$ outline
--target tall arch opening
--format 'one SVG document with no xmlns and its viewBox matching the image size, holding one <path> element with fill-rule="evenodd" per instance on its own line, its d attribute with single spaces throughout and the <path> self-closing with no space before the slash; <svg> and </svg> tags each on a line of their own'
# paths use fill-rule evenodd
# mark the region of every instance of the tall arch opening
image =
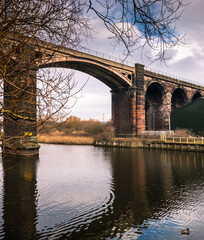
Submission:
<svg viewBox="0 0 204 240">
<path fill-rule="evenodd" d="M 37 73 L 38 89 L 38 99 L 37 103 L 38 117 L 42 117 L 42 119 L 54 119 L 57 121 L 64 121 L 67 117 L 74 116 L 82 119 L 83 120 L 93 119 L 98 120 L 103 122 L 111 120 L 111 97 L 110 88 L 105 84 L 101 81 L 85 73 L 76 70 L 74 71 L 70 69 L 66 68 L 58 68 L 52 67 L 50 68 L 44 68 L 40 69 Z"/>
<path fill-rule="evenodd" d="M 163 128 L 162 110 L 163 102 L 164 90 L 162 86 L 158 83 L 154 82 L 156 83 L 152 83 L 148 88 L 146 92 L 145 101 L 145 118 L 146 130 L 162 130 Z"/>
<path fill-rule="evenodd" d="M 91 62 L 91 61 L 75 59 L 76 60 L 53 62 L 47 64 L 43 64 L 39 67 L 43 69 L 52 68 L 56 68 L 73 69 L 93 77 L 101 82 L 106 85 L 107 88 L 111 89 L 111 112 L 113 125 L 115 129 L 115 134 L 132 134 L 135 130 L 134 125 L 135 123 L 132 119 L 132 115 L 134 108 L 136 100 L 131 100 L 137 95 L 135 94 L 133 98 L 130 93 L 129 88 L 131 88 L 132 83 L 129 78 L 125 76 L 120 72 L 110 67 L 96 61 Z M 99 119 L 101 115 L 102 120 L 105 120 L 105 115 L 101 107 L 99 113 Z M 96 103 L 100 100 L 98 94 L 97 99 L 90 101 L 93 103 L 93 101 Z M 52 89 L 56 89 L 53 86 Z M 62 98 L 66 100 L 66 97 Z M 93 84 L 92 87 L 90 86 L 93 90 Z M 91 96 L 93 97 L 94 92 Z M 90 111 L 90 108 L 87 110 Z"/>
<path fill-rule="evenodd" d="M 201 94 L 200 92 L 197 92 L 193 95 L 192 100 L 193 101 L 203 96 Z"/>
<path fill-rule="evenodd" d="M 184 90 L 180 88 L 176 88 L 178 89 L 175 89 L 172 95 L 171 104 L 171 111 L 173 111 L 184 106 L 187 102 L 187 98 L 186 94 Z"/>
</svg>

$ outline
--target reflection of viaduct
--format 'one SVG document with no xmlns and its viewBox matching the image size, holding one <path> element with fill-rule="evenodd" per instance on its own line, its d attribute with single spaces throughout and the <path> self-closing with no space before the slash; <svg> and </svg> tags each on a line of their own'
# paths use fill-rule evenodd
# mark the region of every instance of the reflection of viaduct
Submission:
<svg viewBox="0 0 204 240">
<path fill-rule="evenodd" d="M 189 204 L 189 196 L 183 197 L 179 202 L 178 195 L 182 196 L 183 191 L 186 192 L 186 189 L 192 189 L 192 198 L 196 197 L 194 184 L 197 177 L 204 175 L 203 169 L 204 169 L 202 154 L 196 153 L 166 151 L 144 150 L 133 149 L 130 151 L 124 148 L 118 149 L 111 148 L 104 150 L 106 157 L 110 158 L 113 182 L 114 203 L 103 213 L 101 213 L 101 217 L 96 218 L 89 224 L 85 224 L 75 231 L 69 234 L 68 239 L 87 239 L 91 240 L 102 239 L 137 239 L 140 231 L 146 234 L 146 239 L 151 239 L 152 235 L 148 238 L 147 231 L 150 226 L 147 222 L 153 220 L 157 227 L 161 219 L 168 219 L 169 214 L 178 210 L 178 205 L 181 210 L 182 202 L 187 201 Z M 157 233 L 154 235 L 158 237 Z"/>
<path fill-rule="evenodd" d="M 200 86 L 163 75 L 152 72 L 144 69 L 144 65 L 137 64 L 133 67 L 119 63 L 89 54 L 69 49 L 64 47 L 56 48 L 54 57 L 50 58 L 41 56 L 38 62 L 41 68 L 48 67 L 59 67 L 75 69 L 86 73 L 98 79 L 111 88 L 112 98 L 112 115 L 113 121 L 117 134 L 140 134 L 144 130 L 164 130 L 168 129 L 169 123 L 169 116 L 172 111 L 204 95 L 204 87 Z M 52 53 L 54 46 L 50 44 L 46 53 Z"/>
<path fill-rule="evenodd" d="M 136 239 L 138 226 L 143 232 L 148 227 L 143 225 L 147 219 L 157 219 L 165 217 L 164 212 L 168 213 L 175 210 L 179 200 L 178 196 L 189 198 L 189 194 L 183 194 L 187 189 L 191 189 L 192 191 L 190 204 L 195 201 L 199 192 L 195 186 L 195 182 L 203 183 L 204 173 L 204 156 L 199 153 L 195 153 L 167 151 L 142 150 L 132 149 L 132 150 L 112 148 L 113 149 L 104 149 L 104 156 L 110 163 L 110 167 L 112 174 L 112 189 L 114 197 L 114 201 L 109 205 L 110 198 L 106 198 L 104 203 L 107 208 L 99 213 L 97 208 L 96 217 L 89 222 L 90 218 L 85 219 L 80 215 L 76 217 L 76 221 L 71 221 L 73 233 L 69 230 L 70 223 L 66 221 L 65 228 L 62 232 L 62 224 L 56 223 L 55 233 L 62 234 L 58 239 L 87 239 L 91 240 L 113 238 L 118 234 L 124 235 L 127 229 L 134 236 L 130 239 Z M 0 236 L 4 239 L 44 239 L 46 234 L 49 240 L 48 234 L 52 234 L 52 230 L 48 231 L 38 231 L 36 226 L 39 221 L 38 202 L 40 193 L 37 187 L 37 180 L 36 176 L 38 164 L 38 157 L 22 158 L 10 158 L 8 155 L 3 158 L 3 201 L 2 231 Z"/>
</svg>

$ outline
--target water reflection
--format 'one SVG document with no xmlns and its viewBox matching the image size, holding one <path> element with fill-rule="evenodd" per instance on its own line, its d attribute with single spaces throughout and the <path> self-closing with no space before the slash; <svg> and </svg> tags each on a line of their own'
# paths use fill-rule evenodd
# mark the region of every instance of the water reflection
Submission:
<svg viewBox="0 0 204 240">
<path fill-rule="evenodd" d="M 74 232 L 70 235 L 70 239 L 165 239 L 174 239 L 185 238 L 180 233 L 181 229 L 190 226 L 192 230 L 191 236 L 195 239 L 199 239 L 204 233 L 202 226 L 204 223 L 204 212 L 203 208 L 204 202 L 204 177 L 203 154 L 179 152 L 175 152 L 139 150 L 115 149 L 103 150 L 109 154 L 112 168 L 115 198 L 112 211 L 102 215 L 100 220 L 93 220 L 89 227 L 83 226 L 79 232 Z"/>
<path fill-rule="evenodd" d="M 188 237 L 181 235 L 181 229 L 191 227 L 190 239 L 201 239 L 204 234 L 204 179 L 204 154 L 182 152 L 127 149 L 107 149 L 82 146 L 70 146 L 42 145 L 40 155 L 40 160 L 31 158 L 26 160 L 19 158 L 14 159 L 8 158 L 3 159 L 3 168 L 4 172 L 3 181 L 3 228 L 0 234 L 0 239 L 87 239 L 91 240 L 104 239 L 182 239 Z"/>
<path fill-rule="evenodd" d="M 36 196 L 37 192 L 36 185 L 36 173 L 37 157 L 15 157 L 7 155 L 3 157 L 3 168 L 4 172 L 3 181 L 4 182 L 3 187 L 4 194 L 3 199 L 3 218 L 4 222 L 3 227 L 4 235 L 4 239 L 35 239 L 36 231 Z"/>
</svg>

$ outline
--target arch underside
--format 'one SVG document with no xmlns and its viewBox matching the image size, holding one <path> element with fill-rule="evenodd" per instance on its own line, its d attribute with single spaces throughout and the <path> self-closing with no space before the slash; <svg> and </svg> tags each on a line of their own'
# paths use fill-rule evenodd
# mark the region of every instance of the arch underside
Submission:
<svg viewBox="0 0 204 240">
<path fill-rule="evenodd" d="M 192 98 L 192 102 L 193 101 L 203 96 L 201 94 L 200 92 L 196 92 L 196 94 L 195 92 Z"/>
<path fill-rule="evenodd" d="M 164 90 L 162 86 L 158 83 L 155 82 L 151 84 L 150 85 L 147 89 L 145 97 L 145 120 L 146 130 L 154 130 L 152 131 L 158 130 L 162 130 L 164 126 L 162 116 L 163 116 L 162 112 L 163 108 L 163 100 Z"/>
<path fill-rule="evenodd" d="M 99 64 L 95 64 L 91 63 L 88 61 L 63 61 L 61 62 L 54 62 L 45 64 L 40 66 L 40 68 L 58 67 L 59 68 L 67 68 L 77 70 L 83 72 L 92 76 L 96 78 L 102 82 L 113 90 L 132 87 L 131 86 L 131 82 L 126 79 L 122 74 L 118 73 L 114 70 L 113 69 L 109 69 L 109 67 L 104 67 Z"/>
<path fill-rule="evenodd" d="M 172 94 L 171 103 L 171 111 L 173 111 L 184 106 L 187 102 L 187 96 L 185 91 L 181 88 L 177 88 L 177 90 L 176 88 Z"/>
</svg>

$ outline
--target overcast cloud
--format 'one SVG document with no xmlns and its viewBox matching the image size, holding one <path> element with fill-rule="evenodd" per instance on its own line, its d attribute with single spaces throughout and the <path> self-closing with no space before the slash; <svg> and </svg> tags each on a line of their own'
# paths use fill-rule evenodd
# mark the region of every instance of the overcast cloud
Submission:
<svg viewBox="0 0 204 240">
<path fill-rule="evenodd" d="M 180 76 L 184 78 L 192 80 L 192 82 L 204 83 L 204 45 L 203 41 L 204 37 L 204 0 L 193 0 L 186 8 L 181 18 L 177 24 L 177 30 L 181 35 L 186 34 L 185 37 L 186 46 L 181 46 L 168 50 L 167 55 L 171 59 L 166 62 L 166 64 L 158 62 L 154 63 L 150 67 L 169 73 L 176 76 Z M 110 89 L 98 80 L 91 77 L 81 93 L 80 97 L 72 110 L 71 115 L 77 116 L 83 119 L 95 118 L 96 119 L 101 120 L 105 119 L 106 121 L 111 118 L 111 98 Z M 113 43 L 108 38 L 109 34 L 100 21 L 95 18 L 91 23 L 94 28 L 93 39 L 86 44 L 88 48 L 108 54 L 117 57 L 123 58 L 123 48 L 120 46 L 114 48 Z M 134 52 L 134 56 L 131 56 L 127 59 L 135 63 L 142 63 L 147 66 L 149 63 L 145 58 L 143 54 L 141 58 L 141 52 Z M 89 76 L 85 74 L 77 73 L 75 78 L 78 80 L 79 84 L 85 81 Z"/>
</svg>

